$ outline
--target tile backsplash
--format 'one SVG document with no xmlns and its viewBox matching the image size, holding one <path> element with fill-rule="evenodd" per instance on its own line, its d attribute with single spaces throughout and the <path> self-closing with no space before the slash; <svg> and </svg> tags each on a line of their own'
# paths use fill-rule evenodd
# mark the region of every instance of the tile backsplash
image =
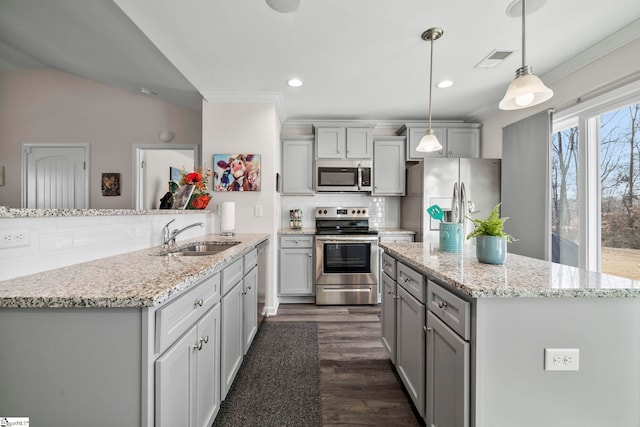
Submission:
<svg viewBox="0 0 640 427">
<path fill-rule="evenodd" d="M 214 218 L 210 210 L 186 215 L 134 215 L 55 217 L 13 218 L 0 218 L 0 236 L 17 232 L 24 232 L 24 245 L 16 246 L 0 241 L 0 280 L 4 280 L 110 256 L 161 245 L 161 228 L 172 219 L 177 219 L 171 225 L 171 229 L 180 228 L 195 222 L 204 222 L 205 228 L 193 228 L 180 235 L 179 240 L 214 232 Z"/>
<path fill-rule="evenodd" d="M 302 223 L 304 228 L 310 228 L 315 227 L 315 207 L 340 207 L 344 206 L 353 207 L 364 207 L 368 208 L 370 216 L 370 228 L 395 227 L 399 227 L 400 221 L 400 197 L 377 197 L 371 196 L 361 193 L 329 193 L 325 194 L 317 194 L 313 196 L 281 196 L 282 213 L 281 220 L 281 226 L 285 228 L 289 227 L 289 209 L 302 209 Z"/>
</svg>

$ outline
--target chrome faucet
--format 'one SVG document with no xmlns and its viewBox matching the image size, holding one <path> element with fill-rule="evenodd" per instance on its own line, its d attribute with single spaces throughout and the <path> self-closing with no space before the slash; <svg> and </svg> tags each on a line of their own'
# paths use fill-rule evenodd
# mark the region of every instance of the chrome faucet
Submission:
<svg viewBox="0 0 640 427">
<path fill-rule="evenodd" d="M 191 224 L 179 230 L 175 229 L 171 231 L 169 229 L 169 225 L 175 221 L 175 219 L 170 220 L 163 228 L 161 233 L 162 243 L 162 247 L 165 249 L 169 248 L 170 245 L 176 245 L 175 239 L 178 235 L 187 230 L 191 228 L 199 226 L 199 227 L 203 227 L 204 223 L 200 222 Z"/>
</svg>

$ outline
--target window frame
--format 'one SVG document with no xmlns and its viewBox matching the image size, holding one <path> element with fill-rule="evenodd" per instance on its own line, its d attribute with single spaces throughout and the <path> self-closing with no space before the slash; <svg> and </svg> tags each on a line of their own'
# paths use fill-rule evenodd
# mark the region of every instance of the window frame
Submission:
<svg viewBox="0 0 640 427">
<path fill-rule="evenodd" d="M 600 196 L 601 192 L 600 173 L 600 151 L 599 147 L 600 133 L 600 115 L 604 114 L 631 104 L 640 103 L 640 79 L 595 96 L 579 98 L 575 104 L 569 107 L 554 111 L 552 127 L 553 132 L 578 124 L 578 200 L 580 221 L 579 266 L 590 271 L 601 272 L 601 209 Z M 551 227 L 547 232 L 551 236 Z"/>
</svg>

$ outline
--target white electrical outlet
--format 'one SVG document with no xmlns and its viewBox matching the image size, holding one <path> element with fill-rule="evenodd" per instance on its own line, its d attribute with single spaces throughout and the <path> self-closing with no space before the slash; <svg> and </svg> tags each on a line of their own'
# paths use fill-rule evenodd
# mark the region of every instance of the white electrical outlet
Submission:
<svg viewBox="0 0 640 427">
<path fill-rule="evenodd" d="M 30 242 L 30 236 L 28 230 L 6 230 L 4 231 L 0 231 L 0 248 L 13 248 L 17 247 L 28 246 Z"/>
<path fill-rule="evenodd" d="M 544 370 L 569 371 L 579 371 L 579 349 L 560 349 L 544 348 Z"/>
<path fill-rule="evenodd" d="M 254 208 L 254 215 L 257 217 L 262 217 L 263 213 L 263 210 L 262 205 L 255 205 Z"/>
</svg>

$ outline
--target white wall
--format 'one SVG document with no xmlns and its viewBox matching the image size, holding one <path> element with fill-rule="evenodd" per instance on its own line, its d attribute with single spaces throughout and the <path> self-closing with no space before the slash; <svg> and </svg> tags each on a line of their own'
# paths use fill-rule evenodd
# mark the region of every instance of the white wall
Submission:
<svg viewBox="0 0 640 427">
<path fill-rule="evenodd" d="M 640 39 L 620 48 L 582 68 L 568 76 L 553 83 L 545 82 L 555 93 L 552 99 L 538 106 L 522 110 L 510 111 L 501 111 L 483 120 L 482 137 L 482 157 L 493 158 L 502 158 L 502 128 L 508 125 L 547 109 L 552 108 L 560 109 L 564 106 L 570 105 L 577 99 L 596 89 L 640 70 Z M 510 82 L 505 82 L 505 92 L 507 87 Z M 529 65 L 535 66 L 534 62 Z"/>
<path fill-rule="evenodd" d="M 176 135 L 171 144 L 199 144 L 201 140 L 201 112 L 180 108 L 136 92 L 130 92 L 52 69 L 25 69 L 0 73 L 0 165 L 5 165 L 5 185 L 0 187 L 0 206 L 20 208 L 21 144 L 26 142 L 37 143 L 91 143 L 90 208 L 132 209 L 132 144 L 161 144 L 159 133 L 168 129 Z M 101 175 L 104 171 L 121 173 L 121 197 L 104 197 L 101 193 Z"/>
<path fill-rule="evenodd" d="M 275 188 L 275 175 L 280 169 L 280 122 L 274 105 L 267 103 L 210 103 L 204 100 L 202 115 L 202 165 L 213 169 L 213 154 L 225 154 L 252 153 L 261 155 L 261 192 L 213 192 L 213 199 L 209 205 L 209 209 L 215 208 L 219 209 L 223 201 L 234 201 L 236 206 L 236 233 L 270 233 L 269 261 L 271 276 L 267 286 L 266 307 L 271 313 L 277 308 L 277 234 L 280 224 L 280 195 Z M 255 206 L 262 207 L 262 216 L 255 216 Z"/>
</svg>

